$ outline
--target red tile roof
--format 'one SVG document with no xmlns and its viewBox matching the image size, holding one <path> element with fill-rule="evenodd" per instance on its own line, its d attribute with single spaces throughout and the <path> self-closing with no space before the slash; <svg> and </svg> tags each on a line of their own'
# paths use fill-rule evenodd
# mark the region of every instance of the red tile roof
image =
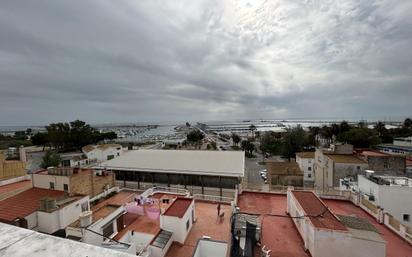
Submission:
<svg viewBox="0 0 412 257">
<path fill-rule="evenodd" d="M 38 209 L 40 204 L 40 200 L 45 197 L 53 198 L 57 198 L 65 195 L 66 193 L 63 191 L 52 190 L 46 189 L 36 188 L 32 188 L 2 201 L 0 201 L 0 220 L 12 221 L 17 218 L 22 218 L 27 216 L 34 212 Z"/>
<path fill-rule="evenodd" d="M 292 191 L 293 196 L 294 196 L 300 205 L 308 216 L 314 227 L 319 228 L 335 230 L 348 231 L 345 225 L 341 222 L 338 219 L 318 197 L 314 193 L 310 191 Z"/>
<path fill-rule="evenodd" d="M 193 200 L 194 199 L 188 198 L 177 198 L 169 207 L 165 212 L 163 215 L 168 216 L 172 216 L 182 218 L 191 204 Z"/>
<path fill-rule="evenodd" d="M 13 191 L 17 191 L 17 192 L 21 190 L 30 188 L 32 185 L 32 184 L 31 180 L 25 180 L 13 183 L 12 183 L 5 185 L 0 186 L 0 195 L 13 192 Z"/>
</svg>

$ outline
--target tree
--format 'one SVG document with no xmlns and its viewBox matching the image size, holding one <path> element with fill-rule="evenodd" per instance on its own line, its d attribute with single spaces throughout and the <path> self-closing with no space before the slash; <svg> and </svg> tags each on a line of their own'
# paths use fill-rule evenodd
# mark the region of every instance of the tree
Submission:
<svg viewBox="0 0 412 257">
<path fill-rule="evenodd" d="M 186 126 L 187 128 L 191 127 L 191 124 L 188 122 L 186 122 Z"/>
<path fill-rule="evenodd" d="M 374 129 L 378 132 L 379 136 L 385 135 L 383 134 L 387 133 L 387 130 L 384 123 L 380 121 L 379 121 L 375 124 Z"/>
<path fill-rule="evenodd" d="M 237 134 L 236 133 L 232 133 L 231 136 L 233 144 L 234 147 L 238 146 L 238 145 L 240 142 L 241 141 L 241 137 Z"/>
<path fill-rule="evenodd" d="M 352 129 L 339 135 L 337 139 L 338 139 L 338 141 L 352 144 L 354 147 L 359 148 L 367 148 L 372 147 L 380 143 L 381 141 L 379 137 L 376 132 L 370 129 L 366 128 L 352 128 Z"/>
<path fill-rule="evenodd" d="M 187 141 L 193 143 L 199 143 L 204 137 L 203 133 L 200 131 L 196 129 L 197 130 L 193 130 L 187 134 Z"/>
<path fill-rule="evenodd" d="M 281 137 L 278 133 L 272 132 L 266 132 L 262 134 L 260 138 L 260 150 L 263 152 L 272 154 L 276 155 L 279 154 L 281 147 L 281 140 L 280 142 Z"/>
<path fill-rule="evenodd" d="M 31 137 L 31 141 L 33 145 L 39 146 L 43 146 L 43 152 L 45 147 L 49 142 L 47 136 L 47 135 L 48 134 L 39 132 L 37 133 Z"/>
<path fill-rule="evenodd" d="M 282 156 L 289 159 L 295 157 L 295 153 L 298 152 L 302 151 L 304 147 L 308 145 L 308 138 L 305 132 L 302 127 L 299 124 L 297 127 L 289 128 L 286 131 L 283 136 L 282 141 Z"/>
<path fill-rule="evenodd" d="M 255 132 L 257 130 L 256 126 L 252 124 L 252 125 L 249 126 L 249 130 L 253 132 Z"/>
<path fill-rule="evenodd" d="M 76 120 L 71 122 L 70 123 L 70 142 L 73 147 L 79 150 L 84 146 L 89 144 L 94 143 L 94 139 L 95 131 L 90 125 L 85 123 L 84 121 Z"/>
<path fill-rule="evenodd" d="M 26 132 L 24 131 L 16 131 L 14 134 L 14 138 L 18 140 L 26 140 L 27 138 Z"/>
<path fill-rule="evenodd" d="M 241 146 L 242 150 L 246 152 L 246 156 L 248 157 L 252 157 L 255 150 L 256 149 L 254 144 L 248 140 L 244 140 L 241 142 Z"/>
<path fill-rule="evenodd" d="M 342 121 L 339 126 L 339 133 L 343 133 L 350 130 L 351 128 L 351 127 L 347 121 Z"/>
<path fill-rule="evenodd" d="M 47 126 L 46 125 L 47 134 L 47 138 L 50 143 L 54 148 L 58 150 L 62 150 L 68 147 L 69 146 L 70 138 L 70 124 L 68 123 L 63 123 L 59 122 L 61 123 L 52 123 Z"/>
<path fill-rule="evenodd" d="M 403 126 L 406 128 L 411 128 L 412 126 L 412 119 L 410 118 L 406 118 L 404 121 Z"/>
<path fill-rule="evenodd" d="M 42 159 L 42 161 L 40 166 L 45 169 L 49 167 L 56 167 L 60 165 L 61 161 L 60 154 L 59 156 L 56 152 L 49 150 L 48 150 Z"/>
</svg>

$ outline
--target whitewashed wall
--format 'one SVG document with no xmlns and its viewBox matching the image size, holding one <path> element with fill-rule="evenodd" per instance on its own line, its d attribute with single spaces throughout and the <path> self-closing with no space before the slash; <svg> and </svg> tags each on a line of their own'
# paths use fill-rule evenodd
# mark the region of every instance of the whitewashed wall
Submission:
<svg viewBox="0 0 412 257">
<path fill-rule="evenodd" d="M 185 241 L 187 236 L 191 229 L 193 225 L 192 215 L 192 211 L 194 211 L 194 202 L 193 200 L 191 204 L 189 207 L 183 217 L 181 218 L 170 216 L 161 215 L 160 218 L 160 227 L 165 230 L 173 232 L 172 238 L 173 240 L 183 244 Z M 186 229 L 186 224 L 189 219 L 189 227 L 190 228 Z"/>
</svg>

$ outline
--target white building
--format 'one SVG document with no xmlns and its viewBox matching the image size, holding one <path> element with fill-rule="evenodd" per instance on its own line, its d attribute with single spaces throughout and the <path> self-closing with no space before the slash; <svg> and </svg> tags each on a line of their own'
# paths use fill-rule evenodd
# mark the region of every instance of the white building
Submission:
<svg viewBox="0 0 412 257">
<path fill-rule="evenodd" d="M 311 191 L 289 191 L 287 195 L 287 210 L 304 242 L 304 247 L 310 251 L 312 257 L 360 257 L 367 256 L 386 257 L 386 244 L 379 234 L 375 227 L 365 219 L 347 216 L 337 216 L 331 212 L 325 204 Z"/>
<path fill-rule="evenodd" d="M 166 210 L 160 217 L 160 226 L 161 230 L 159 234 L 155 237 L 150 245 L 150 257 L 163 257 L 167 252 L 173 241 L 183 244 L 185 241 L 192 227 L 195 220 L 194 201 L 192 198 L 177 198 Z"/>
<path fill-rule="evenodd" d="M 341 185 L 339 183 L 340 179 L 350 176 L 356 177 L 359 173 L 369 168 L 369 166 L 367 162 L 359 158 L 353 154 L 353 146 L 349 144 L 337 144 L 333 145 L 332 144 L 330 149 L 316 149 L 315 156 L 315 185 L 316 187 L 324 190 L 333 188 L 337 188 Z"/>
<path fill-rule="evenodd" d="M 128 253 L 122 253 L 96 246 L 81 243 L 70 240 L 48 235 L 34 231 L 21 228 L 1 223 L 0 224 L 0 256 L 25 257 L 29 256 L 34 257 L 56 257 L 54 256 L 63 257 L 81 256 L 96 257 L 110 257 L 114 256 L 119 257 L 131 257 L 136 255 L 126 254 Z"/>
<path fill-rule="evenodd" d="M 366 176 L 358 175 L 358 190 L 363 194 L 369 196 L 369 200 L 375 203 L 375 205 L 379 206 L 392 215 L 398 220 L 405 225 L 412 227 L 412 179 L 405 177 L 382 176 L 370 175 Z"/>
<path fill-rule="evenodd" d="M 412 147 L 412 136 L 410 137 L 402 137 L 394 138 L 393 142 L 395 146 L 396 145 L 399 146 Z"/>
<path fill-rule="evenodd" d="M 85 146 L 82 148 L 82 152 L 86 155 L 89 162 L 101 162 L 113 159 L 121 155 L 123 152 L 122 146 L 118 144 L 103 144 L 101 145 L 89 145 Z"/>
<path fill-rule="evenodd" d="M 86 211 L 81 213 L 77 220 L 68 226 L 65 231 L 68 238 L 94 245 L 112 249 L 123 252 L 126 252 L 135 255 L 137 251 L 134 243 L 126 242 L 117 243 L 111 239 L 123 229 L 123 216 L 126 212 L 124 206 L 110 205 L 106 205 L 93 212 L 91 211 Z"/>
<path fill-rule="evenodd" d="M 37 188 L 31 188 L 0 202 L 0 221 L 6 223 L 42 232 L 51 234 L 63 229 L 78 218 L 81 212 L 89 209 L 89 196 L 73 196 L 69 197 L 65 192 L 61 191 Z"/>
<path fill-rule="evenodd" d="M 313 186 L 315 181 L 314 169 L 315 157 L 315 152 L 298 152 L 300 153 L 296 153 L 296 161 L 299 167 L 303 172 L 304 174 L 303 178 L 303 182 L 304 186 Z"/>
<path fill-rule="evenodd" d="M 394 144 L 381 144 L 376 147 L 381 151 L 386 153 L 393 154 L 411 155 L 412 153 L 412 137 L 400 137 L 398 138 L 394 138 L 393 143 Z"/>
<path fill-rule="evenodd" d="M 179 185 L 186 187 L 196 187 L 203 194 L 206 187 L 211 188 L 216 191 L 219 190 L 221 197 L 224 189 L 233 191 L 244 175 L 244 170 L 245 156 L 243 151 L 205 151 L 183 150 L 134 150 L 128 152 L 117 158 L 102 163 L 95 167 L 97 169 L 105 169 L 114 171 L 116 175 L 116 179 L 125 182 L 132 181 L 137 183 L 137 188 L 145 188 L 158 185 L 165 186 Z"/>
</svg>

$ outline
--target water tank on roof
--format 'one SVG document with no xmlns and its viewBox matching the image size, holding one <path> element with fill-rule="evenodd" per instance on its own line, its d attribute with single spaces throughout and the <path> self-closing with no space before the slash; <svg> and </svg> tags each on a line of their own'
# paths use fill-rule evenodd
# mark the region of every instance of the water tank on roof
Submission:
<svg viewBox="0 0 412 257">
<path fill-rule="evenodd" d="M 82 227 L 86 227 L 92 224 L 92 211 L 86 211 L 82 212 L 79 216 L 80 226 Z"/>
</svg>

